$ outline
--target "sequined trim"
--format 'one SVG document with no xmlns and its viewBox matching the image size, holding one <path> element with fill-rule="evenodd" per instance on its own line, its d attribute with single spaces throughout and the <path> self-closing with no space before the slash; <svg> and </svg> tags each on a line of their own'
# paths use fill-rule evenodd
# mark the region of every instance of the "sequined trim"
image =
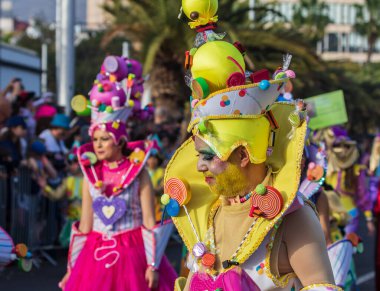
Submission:
<svg viewBox="0 0 380 291">
<path fill-rule="evenodd" d="M 192 244 L 191 246 L 188 240 L 187 237 L 178 223 L 177 219 L 176 217 L 172 217 L 172 220 L 177 229 L 177 230 L 183 241 L 188 250 L 191 250 L 193 246 Z M 192 141 L 193 140 L 189 139 L 183 143 L 177 150 L 167 166 L 168 169 L 175 160 L 176 160 L 176 156 L 180 153 L 182 149 L 192 142 Z M 167 176 L 167 171 L 165 171 L 164 181 L 167 181 L 168 177 Z"/>
<path fill-rule="evenodd" d="M 319 289 L 320 291 L 324 290 L 339 291 L 343 291 L 343 289 L 342 288 L 332 284 L 324 283 L 325 284 L 321 283 L 323 284 L 313 284 L 305 287 L 300 290 L 300 291 L 313 290 L 314 288 L 325 287 L 327 288 L 325 289 Z"/>
</svg>

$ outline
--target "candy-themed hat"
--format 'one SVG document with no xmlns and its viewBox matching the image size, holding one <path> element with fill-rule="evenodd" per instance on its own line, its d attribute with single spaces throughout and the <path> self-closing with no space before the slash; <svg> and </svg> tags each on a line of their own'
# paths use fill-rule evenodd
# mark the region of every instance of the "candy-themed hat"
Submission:
<svg viewBox="0 0 380 291">
<path fill-rule="evenodd" d="M 205 42 L 186 53 L 187 82 L 192 90 L 191 105 L 192 115 L 188 130 L 207 143 L 221 160 L 226 161 L 234 150 L 243 145 L 248 151 L 252 163 L 265 163 L 272 171 L 273 184 L 268 187 L 257 189 L 252 194 L 252 215 L 256 222 L 248 234 L 246 239 L 236 255 L 234 264 L 242 264 L 256 250 L 270 230 L 279 223 L 284 215 L 294 208 L 291 207 L 302 202 L 297 195 L 301 174 L 301 163 L 306 132 L 305 112 L 302 101 L 274 103 L 289 78 L 295 78 L 295 73 L 289 69 L 291 55 L 285 56 L 281 67 L 272 75 L 265 69 L 254 72 L 246 72 L 243 55 L 244 50 L 239 43 L 230 44 L 222 40 L 211 37 L 213 33 L 206 30 L 200 32 L 197 26 L 198 35 L 204 35 Z M 189 138 L 177 151 L 169 163 L 165 175 L 165 194 L 162 199 L 188 249 L 198 255 L 198 250 L 208 243 L 209 231 L 212 227 L 213 216 L 220 203 L 219 197 L 210 190 L 204 179 L 204 175 L 197 171 L 197 158 L 193 138 Z M 183 5 L 185 13 L 198 9 L 199 2 L 205 3 L 209 1 L 184 1 Z M 209 252 L 203 250 L 202 255 Z M 230 269 L 230 264 L 224 270 Z"/>
<path fill-rule="evenodd" d="M 73 98 L 71 103 L 73 108 L 79 115 L 83 115 L 90 110 L 91 116 L 91 124 L 88 135 L 92 136 L 95 130 L 99 128 L 106 130 L 110 133 L 116 143 L 120 143 L 120 139 L 128 140 L 127 133 L 126 123 L 129 118 L 144 120 L 149 119 L 153 113 L 153 109 L 149 106 L 145 108 L 141 108 L 140 98 L 143 92 L 142 66 L 138 61 L 126 58 L 115 56 L 108 56 L 105 59 L 89 94 L 89 101 L 84 95 L 78 95 Z"/>
<path fill-rule="evenodd" d="M 141 64 L 136 61 L 116 56 L 108 56 L 103 63 L 100 71 L 89 93 L 89 99 L 82 95 L 78 95 L 73 98 L 71 102 L 72 107 L 77 113 L 81 114 L 90 108 L 91 114 L 91 125 L 89 129 L 89 134 L 91 138 L 97 129 L 107 131 L 112 137 L 116 145 L 122 140 L 126 140 L 125 150 L 131 152 L 130 156 L 123 164 L 128 170 L 128 174 L 124 175 L 122 180 L 118 186 L 113 190 L 114 194 L 120 193 L 123 189 L 127 188 L 140 172 L 144 166 L 150 152 L 154 146 L 154 142 L 146 141 L 130 141 L 127 134 L 127 122 L 136 112 L 147 111 L 141 108 L 136 96 L 133 92 L 137 92 L 134 86 L 141 86 L 141 84 L 135 82 L 135 76 L 142 77 L 142 69 Z M 102 167 L 103 163 L 97 159 L 91 142 L 80 147 L 77 152 L 79 162 L 83 171 L 90 183 L 101 190 L 103 186 L 102 176 Z M 144 117 L 141 113 L 137 118 Z"/>
</svg>

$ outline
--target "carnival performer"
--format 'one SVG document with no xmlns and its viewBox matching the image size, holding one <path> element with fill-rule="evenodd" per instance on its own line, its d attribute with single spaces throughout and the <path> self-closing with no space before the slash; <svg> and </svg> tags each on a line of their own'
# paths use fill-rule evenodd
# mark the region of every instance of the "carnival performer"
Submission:
<svg viewBox="0 0 380 291">
<path fill-rule="evenodd" d="M 198 32 L 194 46 L 186 55 L 186 67 L 190 70 L 188 75 L 192 91 L 192 116 L 188 129 L 193 135 L 179 148 L 168 165 L 165 175 L 165 193 L 161 198 L 166 207 L 166 211 L 172 218 L 190 253 L 188 261 L 190 273 L 187 279 L 181 278 L 176 281 L 176 290 L 322 290 L 341 290 L 335 284 L 327 253 L 325 240 L 316 214 L 298 192 L 306 129 L 304 106 L 303 102 L 273 104 L 288 79 L 296 76 L 289 68 L 291 56 L 287 54 L 280 69 L 270 78 L 268 69 L 251 73 L 246 72 L 242 46 L 238 42 L 234 45 L 222 40 L 223 35 L 214 32 L 218 4 L 216 0 L 202 1 L 182 0 L 182 10 L 191 21 L 190 26 L 196 28 Z"/>
<path fill-rule="evenodd" d="M 302 179 L 300 184 L 299 191 L 301 193 L 308 199 L 313 202 L 316 207 L 318 213 L 321 226 L 325 237 L 326 243 L 328 245 L 332 244 L 330 229 L 329 202 L 322 186 L 324 184 L 327 166 L 327 159 L 323 144 L 318 145 L 308 140 L 309 145 L 305 146 L 303 159 L 302 160 L 302 166 L 303 172 L 301 177 Z"/>
<path fill-rule="evenodd" d="M 172 222 L 166 221 L 161 225 L 155 226 L 154 207 L 154 196 L 149 176 L 144 167 L 154 144 L 146 141 L 129 141 L 126 131 L 126 121 L 135 108 L 131 93 L 133 81 L 128 64 L 131 60 L 120 57 L 108 56 L 103 63 L 102 72 L 98 77 L 90 93 L 91 115 L 92 122 L 89 132 L 93 142 L 82 146 L 78 150 L 78 159 L 85 178 L 83 185 L 81 221 L 73 225 L 69 253 L 67 273 L 59 285 L 64 290 L 149 290 L 153 288 L 160 290 L 172 290 L 176 274 L 163 254 L 172 229 Z M 71 101 L 75 111 L 81 112 L 86 109 L 88 102 L 83 96 L 79 96 Z M 121 83 L 125 79 L 127 92 L 122 89 Z"/>
<path fill-rule="evenodd" d="M 331 186 L 325 183 L 326 172 L 328 163 L 324 143 L 320 141 L 319 145 L 312 142 L 309 138 L 305 147 L 302 165 L 305 161 L 303 177 L 298 191 L 315 204 L 323 231 L 325 235 L 328 253 L 334 275 L 335 283 L 346 290 L 349 290 L 356 280 L 353 262 L 353 254 L 357 252 L 362 252 L 362 244 L 360 238 L 354 233 L 345 233 L 340 230 L 346 227 L 348 214 L 341 203 L 339 195 L 335 192 Z"/>
<path fill-rule="evenodd" d="M 359 156 L 359 152 L 356 141 L 352 140 L 348 135 L 347 131 L 343 127 L 335 126 L 323 132 L 323 138 L 326 142 L 327 148 L 328 165 L 327 169 L 326 182 L 333 187 L 336 192 L 340 195 L 342 203 L 350 217 L 349 221 L 345 229 L 346 233 L 357 233 L 359 224 L 359 213 L 361 212 L 365 215 L 367 223 L 366 224 L 370 234 L 374 234 L 375 229 L 374 225 L 372 212 L 373 202 L 368 191 L 366 183 L 367 167 L 358 162 Z"/>
</svg>

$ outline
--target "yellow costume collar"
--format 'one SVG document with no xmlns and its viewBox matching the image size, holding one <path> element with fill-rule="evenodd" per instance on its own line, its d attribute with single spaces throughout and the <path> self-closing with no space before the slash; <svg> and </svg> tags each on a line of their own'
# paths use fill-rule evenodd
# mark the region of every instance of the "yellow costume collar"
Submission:
<svg viewBox="0 0 380 291">
<path fill-rule="evenodd" d="M 267 159 L 266 164 L 273 169 L 273 185 L 282 195 L 284 201 L 284 205 L 281 212 L 273 220 L 267 220 L 263 218 L 259 218 L 255 226 L 252 230 L 237 256 L 237 261 L 240 265 L 253 254 L 276 223 L 281 219 L 296 197 L 301 174 L 301 170 L 300 166 L 303 152 L 306 130 L 306 124 L 305 122 L 299 127 L 293 130 L 288 118 L 291 112 L 294 111 L 294 104 L 288 103 L 275 103 L 271 109 L 280 127 L 276 132 L 276 142 L 273 149 L 273 154 Z M 190 184 L 192 197 L 186 206 L 192 221 L 201 241 L 205 241 L 206 233 L 208 229 L 208 222 L 212 209 L 218 205 L 218 197 L 211 192 L 207 184 L 205 183 L 203 174 L 197 171 L 197 161 L 195 147 L 191 137 L 178 149 L 168 165 L 165 175 L 165 182 L 172 177 L 183 178 Z M 179 215 L 172 218 L 187 248 L 191 251 L 194 245 L 198 242 L 183 208 L 181 208 Z M 288 139 L 289 133 L 294 130 L 292 139 Z M 257 118 L 251 121 L 254 123 L 261 118 Z"/>
</svg>

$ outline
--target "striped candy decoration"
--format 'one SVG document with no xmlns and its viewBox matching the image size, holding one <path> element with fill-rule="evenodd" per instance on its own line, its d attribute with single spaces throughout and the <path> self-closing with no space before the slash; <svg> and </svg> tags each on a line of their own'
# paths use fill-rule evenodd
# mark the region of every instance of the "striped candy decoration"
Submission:
<svg viewBox="0 0 380 291">
<path fill-rule="evenodd" d="M 344 286 L 350 266 L 352 258 L 353 252 L 353 247 L 351 241 L 345 239 L 342 240 L 338 241 L 328 247 L 328 254 L 333 271 L 335 282 L 338 286 Z"/>
<path fill-rule="evenodd" d="M 4 229 L 0 227 L 0 270 L 2 270 L 2 269 L 16 258 L 16 256 L 12 253 L 14 248 L 14 244 L 12 238 L 6 233 Z"/>
<path fill-rule="evenodd" d="M 85 235 L 79 232 L 78 228 L 79 224 L 79 222 L 75 222 L 72 226 L 71 233 L 70 245 L 68 259 L 68 264 L 70 268 L 73 268 L 79 255 L 83 248 L 87 240 L 87 235 Z"/>
<path fill-rule="evenodd" d="M 167 244 L 173 229 L 173 224 L 171 220 L 167 220 L 163 225 L 157 224 L 154 228 L 150 230 L 142 226 L 142 235 L 144 243 L 144 247 L 147 261 L 148 265 L 155 267 L 153 268 L 158 268 L 165 251 Z"/>
</svg>

